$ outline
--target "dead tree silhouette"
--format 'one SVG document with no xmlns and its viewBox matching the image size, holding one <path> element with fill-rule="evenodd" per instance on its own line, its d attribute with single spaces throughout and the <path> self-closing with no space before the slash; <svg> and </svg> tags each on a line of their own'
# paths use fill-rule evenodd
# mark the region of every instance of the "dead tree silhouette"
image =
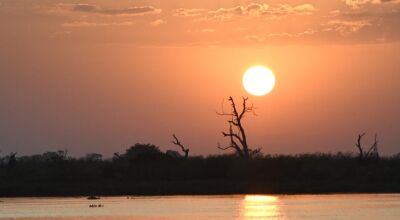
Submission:
<svg viewBox="0 0 400 220">
<path fill-rule="evenodd" d="M 239 111 L 234 100 L 232 97 L 229 97 L 228 100 L 231 106 L 231 112 L 227 113 L 226 114 L 222 108 L 222 112 L 217 112 L 218 115 L 232 117 L 228 120 L 229 128 L 229 132 L 222 132 L 222 136 L 229 138 L 230 142 L 229 146 L 225 147 L 221 147 L 218 143 L 218 148 L 222 150 L 234 149 L 236 154 L 243 158 L 247 159 L 251 157 L 256 154 L 260 153 L 260 149 L 250 149 L 248 145 L 246 133 L 243 125 L 242 121 L 246 113 L 252 112 L 254 115 L 254 109 L 255 109 L 253 105 L 249 106 L 247 104 L 248 98 L 243 96 L 242 101 L 242 107 Z"/>
<path fill-rule="evenodd" d="M 184 153 L 184 157 L 187 158 L 188 158 L 189 154 L 189 148 L 186 148 L 184 147 L 176 136 L 175 134 L 172 135 L 174 139 L 172 142 L 174 144 L 180 147 L 181 149 Z"/>
<path fill-rule="evenodd" d="M 368 150 L 364 149 L 361 142 L 363 137 L 366 135 L 366 132 L 363 133 L 358 135 L 356 146 L 359 152 L 358 156 L 360 160 L 369 159 L 379 159 L 378 144 L 377 134 L 375 134 L 374 141 L 374 142 Z"/>
</svg>

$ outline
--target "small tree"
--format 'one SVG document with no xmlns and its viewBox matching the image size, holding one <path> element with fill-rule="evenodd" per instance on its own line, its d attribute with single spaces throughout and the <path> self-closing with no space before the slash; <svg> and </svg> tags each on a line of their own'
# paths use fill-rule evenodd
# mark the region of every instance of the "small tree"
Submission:
<svg viewBox="0 0 400 220">
<path fill-rule="evenodd" d="M 230 102 L 231 108 L 231 112 L 227 113 L 223 111 L 220 113 L 217 112 L 218 115 L 231 117 L 228 121 L 229 128 L 228 132 L 222 132 L 222 136 L 229 138 L 230 142 L 229 146 L 225 147 L 221 147 L 218 143 L 218 149 L 225 150 L 232 149 L 242 158 L 247 159 L 255 155 L 260 153 L 260 149 L 253 149 L 249 148 L 246 133 L 242 121 L 246 113 L 252 112 L 254 115 L 254 109 L 253 105 L 249 106 L 247 104 L 248 98 L 243 96 L 242 101 L 242 108 L 239 110 L 235 102 L 231 96 L 228 100 Z"/>
<path fill-rule="evenodd" d="M 42 158 L 46 161 L 51 162 L 60 162 L 68 160 L 68 150 L 57 150 L 59 151 L 54 151 L 46 152 L 42 154 Z"/>
<path fill-rule="evenodd" d="M 103 157 L 103 155 L 102 154 L 94 153 L 88 153 L 84 158 L 84 160 L 93 162 L 96 161 L 101 161 Z"/>
<path fill-rule="evenodd" d="M 377 134 L 375 134 L 374 142 L 368 150 L 365 150 L 363 147 L 361 142 L 363 137 L 366 135 L 366 132 L 363 133 L 358 135 L 356 146 L 359 152 L 358 156 L 360 160 L 369 159 L 379 159 L 378 144 Z"/>
<path fill-rule="evenodd" d="M 181 143 L 178 138 L 177 138 L 175 134 L 173 134 L 174 141 L 173 139 L 172 143 L 180 147 L 182 151 L 183 151 L 185 156 L 183 157 L 188 158 L 189 152 L 189 148 L 185 148 Z"/>
<path fill-rule="evenodd" d="M 146 160 L 159 159 L 163 157 L 163 154 L 157 146 L 150 144 L 142 144 L 138 143 L 133 146 L 132 146 L 128 149 L 127 149 L 125 155 L 119 155 L 125 157 L 129 160 Z"/>
</svg>

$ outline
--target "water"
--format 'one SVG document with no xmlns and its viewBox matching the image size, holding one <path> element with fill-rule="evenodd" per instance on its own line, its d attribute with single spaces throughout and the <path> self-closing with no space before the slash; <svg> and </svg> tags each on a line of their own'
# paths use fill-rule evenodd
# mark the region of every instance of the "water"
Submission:
<svg viewBox="0 0 400 220">
<path fill-rule="evenodd" d="M 43 219 L 48 220 L 52 219 L 65 220 L 92 220 L 96 219 L 134 220 L 138 219 L 149 220 L 163 220 L 178 219 L 201 220 L 210 219 L 214 220 L 225 219 L 231 219 L 246 220 L 251 219 L 260 220 L 264 219 L 269 220 L 357 220 L 400 219 L 400 194 L 359 194 L 345 195 L 340 194 L 336 195 L 280 195 L 276 196 L 262 195 L 205 196 L 170 196 L 148 197 L 105 197 L 98 200 L 88 200 L 84 198 L 0 198 L 0 219 L 33 219 L 38 220 Z M 105 207 L 97 208 L 89 208 L 91 204 L 101 204 Z"/>
</svg>

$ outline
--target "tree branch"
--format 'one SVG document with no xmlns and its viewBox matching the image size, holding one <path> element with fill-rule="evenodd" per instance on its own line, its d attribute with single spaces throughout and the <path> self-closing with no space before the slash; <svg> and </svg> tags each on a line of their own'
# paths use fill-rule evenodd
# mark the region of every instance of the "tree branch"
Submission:
<svg viewBox="0 0 400 220">
<path fill-rule="evenodd" d="M 189 149 L 184 147 L 176 136 L 175 134 L 172 135 L 174 139 L 172 142 L 174 144 L 180 147 L 183 152 L 184 152 L 185 156 L 185 158 L 188 158 L 189 150 Z"/>
<path fill-rule="evenodd" d="M 372 156 L 371 155 L 372 153 L 376 153 L 377 155 L 377 147 L 378 143 L 377 134 L 375 134 L 374 142 L 367 152 L 366 157 Z"/>
<path fill-rule="evenodd" d="M 356 144 L 357 149 L 358 147 L 359 153 L 359 157 L 362 158 L 363 158 L 364 154 L 361 142 L 362 138 L 366 135 L 366 132 L 363 133 L 358 135 L 357 143 Z"/>
<path fill-rule="evenodd" d="M 233 146 L 221 147 L 219 143 L 217 144 L 217 148 L 223 150 L 227 150 L 231 148 L 234 148 L 235 149 Z"/>
<path fill-rule="evenodd" d="M 358 135 L 356 146 L 358 148 L 359 152 L 359 157 L 361 160 L 366 159 L 375 158 L 375 159 L 379 158 L 378 145 L 378 141 L 377 134 L 375 134 L 374 142 L 368 150 L 367 150 L 362 147 L 361 141 L 364 136 L 365 136 L 366 132 L 363 133 Z"/>
</svg>

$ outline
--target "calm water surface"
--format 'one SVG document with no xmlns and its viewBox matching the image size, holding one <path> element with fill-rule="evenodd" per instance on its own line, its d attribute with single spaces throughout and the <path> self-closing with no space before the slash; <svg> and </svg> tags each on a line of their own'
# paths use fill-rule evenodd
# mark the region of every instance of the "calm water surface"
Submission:
<svg viewBox="0 0 400 220">
<path fill-rule="evenodd" d="M 249 219 L 288 220 L 339 220 L 343 219 L 356 220 L 376 220 L 387 219 L 400 220 L 400 194 L 361 194 L 343 195 L 280 195 L 276 196 L 262 195 L 205 196 L 171 196 L 149 197 L 104 197 L 99 200 L 88 200 L 84 198 L 0 198 L 0 219 L 48 219 L 83 220 L 102 219 L 131 220 L 142 219 L 146 220 L 161 219 L 181 219 L 198 220 L 211 219 L 215 220 L 224 219 L 232 219 L 245 220 Z M 89 208 L 91 204 L 101 204 L 105 207 L 97 208 Z"/>
</svg>

